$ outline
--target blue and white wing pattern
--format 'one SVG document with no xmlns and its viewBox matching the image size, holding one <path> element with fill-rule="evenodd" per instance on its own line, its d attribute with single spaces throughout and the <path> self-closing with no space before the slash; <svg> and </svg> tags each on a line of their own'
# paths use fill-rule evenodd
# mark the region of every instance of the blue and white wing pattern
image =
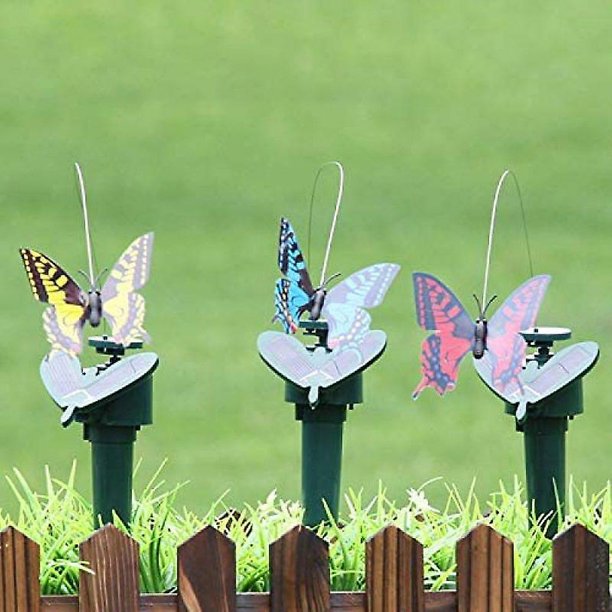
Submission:
<svg viewBox="0 0 612 612">
<path fill-rule="evenodd" d="M 373 265 L 356 272 L 330 290 L 326 297 L 322 312 L 322 316 L 327 320 L 329 329 L 328 338 L 328 346 L 333 349 L 341 343 L 362 339 L 369 330 L 371 317 L 363 308 L 371 308 L 381 304 L 388 289 L 399 271 L 400 266 L 396 264 L 383 263 Z"/>
<path fill-rule="evenodd" d="M 298 328 L 299 319 L 302 313 L 308 309 L 310 298 L 302 288 L 296 283 L 292 282 L 287 279 L 278 279 L 275 286 L 275 314 L 272 321 L 280 321 L 286 333 L 295 333 Z"/>
<path fill-rule="evenodd" d="M 310 299 L 314 292 L 304 258 L 291 223 L 286 218 L 281 218 L 279 238 L 278 263 L 279 268 L 285 277 L 277 280 L 275 290 L 275 314 L 273 319 L 281 322 L 286 333 L 295 333 L 298 327 L 299 319 L 303 312 L 309 310 Z"/>
</svg>

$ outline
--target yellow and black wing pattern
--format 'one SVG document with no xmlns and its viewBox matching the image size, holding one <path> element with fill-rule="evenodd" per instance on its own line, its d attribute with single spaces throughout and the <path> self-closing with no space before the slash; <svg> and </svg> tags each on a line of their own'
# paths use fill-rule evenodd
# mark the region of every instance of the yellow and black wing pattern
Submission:
<svg viewBox="0 0 612 612">
<path fill-rule="evenodd" d="M 101 291 L 103 315 L 110 324 L 114 341 L 126 345 L 134 341 L 149 341 L 149 336 L 143 327 L 145 312 L 145 299 L 135 291 L 144 286 L 149 277 L 154 236 L 152 232 L 141 236 L 134 240 L 124 252 L 112 269 Z"/>
<path fill-rule="evenodd" d="M 20 252 L 33 295 L 38 301 L 50 304 L 43 314 L 43 326 L 53 349 L 64 350 L 72 354 L 77 354 L 81 352 L 82 344 L 82 329 L 87 318 L 86 307 L 87 301 L 83 292 L 76 282 L 54 261 L 42 253 L 23 247 Z"/>
</svg>

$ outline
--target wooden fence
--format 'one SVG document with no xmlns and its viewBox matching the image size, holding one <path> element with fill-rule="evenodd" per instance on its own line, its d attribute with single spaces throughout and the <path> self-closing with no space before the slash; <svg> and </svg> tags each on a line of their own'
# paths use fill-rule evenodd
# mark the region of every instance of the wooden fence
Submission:
<svg viewBox="0 0 612 612">
<path fill-rule="evenodd" d="M 270 546 L 271 593 L 236 594 L 235 546 L 233 542 L 212 527 L 207 527 L 178 548 L 178 593 L 170 595 L 140 595 L 138 584 L 138 544 L 109 524 L 80 545 L 80 557 L 95 573 L 81 573 L 79 596 L 40 596 L 39 577 L 39 546 L 12 527 L 0 532 L 0 612 L 71 612 L 79 610 L 118 612 L 163 612 L 186 611 L 217 612 L 305 612 L 309 611 L 360 612 L 414 612 L 427 610 L 468 612 L 553 611 L 563 612 L 606 611 L 610 609 L 609 574 L 609 546 L 579 524 L 556 537 L 553 543 L 553 591 L 514 591 L 513 544 L 488 526 L 479 525 L 457 543 L 457 592 L 425 592 L 423 585 L 423 549 L 420 543 L 394 527 L 386 527 L 366 544 L 366 591 L 355 593 L 330 592 L 328 545 L 306 528 L 295 527 Z"/>
</svg>

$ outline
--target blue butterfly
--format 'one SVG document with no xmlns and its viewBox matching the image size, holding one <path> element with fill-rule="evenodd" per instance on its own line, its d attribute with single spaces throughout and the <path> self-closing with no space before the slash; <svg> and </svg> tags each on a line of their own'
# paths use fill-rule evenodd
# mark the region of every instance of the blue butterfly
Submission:
<svg viewBox="0 0 612 612">
<path fill-rule="evenodd" d="M 299 319 L 307 311 L 311 320 L 326 319 L 328 324 L 328 347 L 333 348 L 342 342 L 356 340 L 363 337 L 369 330 L 371 316 L 362 308 L 371 308 L 380 304 L 400 268 L 397 264 L 377 264 L 356 272 L 327 292 L 326 286 L 330 278 L 320 287 L 315 288 L 311 281 L 304 258 L 291 223 L 286 218 L 281 218 L 279 239 L 278 266 L 285 277 L 277 280 L 275 288 L 275 314 L 273 319 L 281 322 L 286 333 L 295 333 L 299 326 Z"/>
</svg>

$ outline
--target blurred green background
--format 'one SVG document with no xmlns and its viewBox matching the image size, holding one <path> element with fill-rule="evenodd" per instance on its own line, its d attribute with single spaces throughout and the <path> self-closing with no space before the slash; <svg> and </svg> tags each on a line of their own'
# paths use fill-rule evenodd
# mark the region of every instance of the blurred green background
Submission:
<svg viewBox="0 0 612 612">
<path fill-rule="evenodd" d="M 257 334 L 271 327 L 279 216 L 290 217 L 305 247 L 310 189 L 318 165 L 333 158 L 343 161 L 348 173 L 345 196 L 329 271 L 347 273 L 378 261 L 394 261 L 404 267 L 383 304 L 373 312 L 373 326 L 389 333 L 388 353 L 366 376 L 366 403 L 351 414 L 346 431 L 344 485 L 374 491 L 380 478 L 398 499 L 406 488 L 440 475 L 466 489 L 474 476 L 483 495 L 523 471 L 521 436 L 465 360 L 456 391 L 442 399 L 429 389 L 414 403 L 409 397 L 419 378 L 418 348 L 425 334 L 415 324 L 410 272 L 417 269 L 437 274 L 473 309 L 471 294 L 481 290 L 490 205 L 497 178 L 506 166 L 518 173 L 526 205 L 536 272 L 554 276 L 541 312 L 540 323 L 573 327 L 575 340 L 598 339 L 603 357 L 585 384 L 585 414 L 571 424 L 568 445 L 569 472 L 599 489 L 610 476 L 612 309 L 611 251 L 612 205 L 610 72 L 612 28 L 608 2 L 449 2 L 195 2 L 69 3 L 5 0 L 0 28 L 0 163 L 2 295 L 0 374 L 0 473 L 17 466 L 34 485 L 42 482 L 44 463 L 61 478 L 76 456 L 82 485 L 88 486 L 88 448 L 77 425 L 62 431 L 58 412 L 39 381 L 38 366 L 48 347 L 41 328 L 42 307 L 33 301 L 16 249 L 25 245 L 45 251 L 74 273 L 87 265 L 72 163 L 80 160 L 85 172 L 98 263 L 109 267 L 133 238 L 149 229 L 157 232 L 152 277 L 144 292 L 149 307 L 146 325 L 162 363 L 155 378 L 155 426 L 140 433 L 136 451 L 146 477 L 167 457 L 166 479 L 171 483 L 189 480 L 180 500 L 197 511 L 229 488 L 229 502 L 256 501 L 276 487 L 284 497 L 299 497 L 299 427 L 283 397 L 283 386 L 260 361 L 255 348 Z M 490 289 L 504 297 L 529 275 L 516 196 L 508 187 L 501 202 Z M 319 193 L 310 268 L 318 270 L 336 184 L 330 172 Z M 1 483 L 0 506 L 11 507 L 7 486 Z"/>
</svg>

